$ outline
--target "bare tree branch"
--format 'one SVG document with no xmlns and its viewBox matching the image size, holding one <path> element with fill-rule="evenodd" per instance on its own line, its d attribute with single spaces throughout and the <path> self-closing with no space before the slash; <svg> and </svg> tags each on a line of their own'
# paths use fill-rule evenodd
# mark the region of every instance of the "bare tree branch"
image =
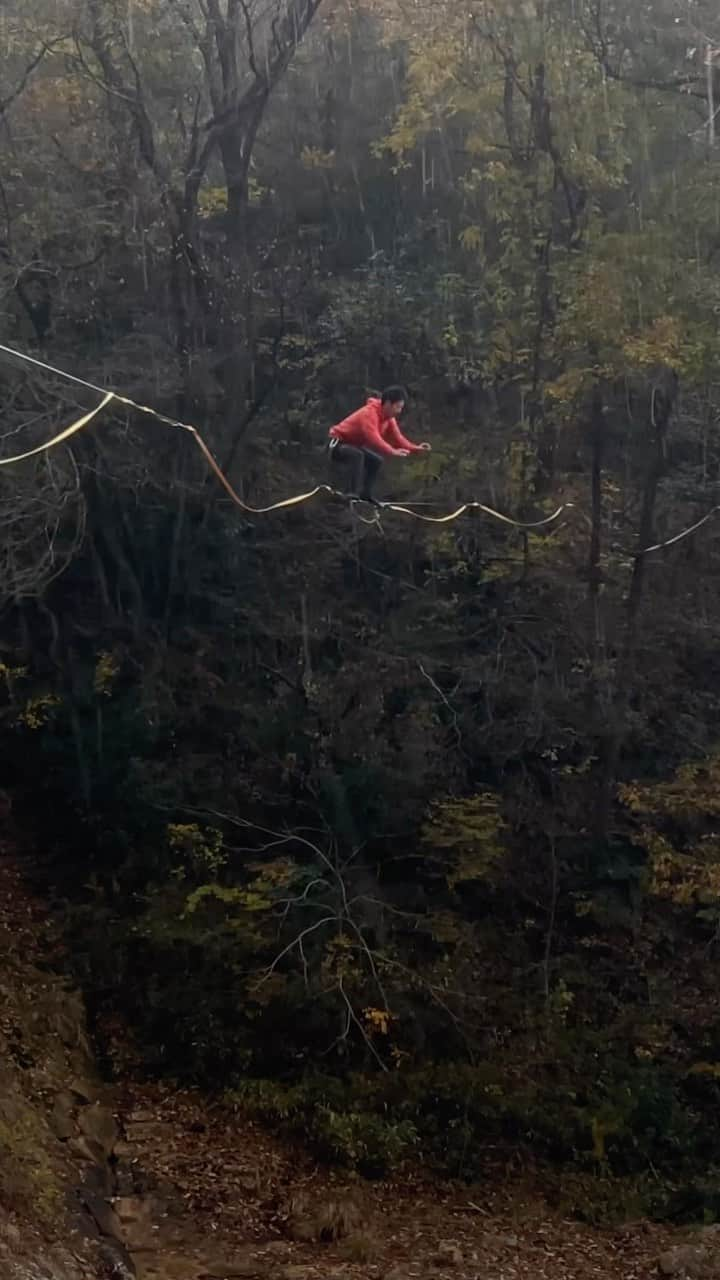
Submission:
<svg viewBox="0 0 720 1280">
<path fill-rule="evenodd" d="M 267 78 L 259 72 L 256 61 L 255 54 L 253 25 L 248 5 L 246 0 L 239 0 L 240 5 L 245 19 L 248 61 L 253 73 L 258 80 Z"/>
<path fill-rule="evenodd" d="M 66 41 L 66 35 L 43 43 L 24 71 L 15 87 L 5 98 L 0 99 L 0 115 L 4 114 L 8 109 L 21 95 L 25 89 L 33 73 L 52 50 Z"/>
</svg>

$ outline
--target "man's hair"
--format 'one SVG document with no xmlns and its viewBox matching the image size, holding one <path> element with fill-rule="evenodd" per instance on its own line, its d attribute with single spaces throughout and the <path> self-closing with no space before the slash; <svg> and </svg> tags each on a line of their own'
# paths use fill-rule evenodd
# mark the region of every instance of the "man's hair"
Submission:
<svg viewBox="0 0 720 1280">
<path fill-rule="evenodd" d="M 385 388 L 381 395 L 381 404 L 403 402 L 407 401 L 408 397 L 406 389 L 400 385 L 396 385 Z"/>
</svg>

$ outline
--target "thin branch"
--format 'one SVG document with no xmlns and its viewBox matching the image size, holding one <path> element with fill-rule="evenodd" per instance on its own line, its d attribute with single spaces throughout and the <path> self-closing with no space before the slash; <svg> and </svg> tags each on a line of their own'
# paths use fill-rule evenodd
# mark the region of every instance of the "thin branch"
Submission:
<svg viewBox="0 0 720 1280">
<path fill-rule="evenodd" d="M 4 114 L 23 92 L 27 85 L 31 76 L 47 54 L 51 53 L 55 47 L 63 43 L 68 38 L 64 36 L 42 44 L 41 48 L 28 65 L 14 89 L 4 99 L 0 99 L 0 115 Z"/>
<path fill-rule="evenodd" d="M 200 814 L 208 814 L 216 817 L 247 830 L 253 830 L 281 842 L 297 842 L 309 850 L 322 861 L 331 874 L 341 885 L 345 903 L 344 886 L 341 874 L 326 853 L 315 843 L 295 832 L 282 833 L 263 827 L 248 820 L 235 817 L 213 809 L 204 810 L 186 808 L 185 812 Z"/>
<path fill-rule="evenodd" d="M 253 25 L 248 5 L 245 0 L 239 0 L 239 4 L 245 20 L 248 62 L 253 73 L 258 80 L 266 80 L 265 75 L 260 73 L 257 66 L 255 52 Z"/>
<path fill-rule="evenodd" d="M 550 993 L 550 964 L 551 960 L 558 901 L 558 867 L 555 837 L 550 838 L 551 878 L 551 895 L 542 966 L 545 999 L 549 1001 Z"/>
<path fill-rule="evenodd" d="M 338 921 L 336 915 L 327 915 L 304 929 L 282 949 L 262 975 L 253 989 L 258 990 L 273 975 L 281 961 L 303 942 L 305 938 L 315 932 L 324 925 Z"/>
<path fill-rule="evenodd" d="M 420 660 L 417 665 L 421 673 L 438 695 L 452 717 L 451 727 L 454 732 L 458 749 L 462 751 L 462 736 L 458 721 L 458 714 L 441 688 L 425 668 Z"/>
<path fill-rule="evenodd" d="M 390 1007 L 388 998 L 378 973 L 373 953 L 368 944 L 361 930 L 349 914 L 345 918 L 345 922 L 353 931 L 358 939 L 361 950 L 366 957 L 371 970 L 372 975 L 383 1002 L 385 1010 L 389 1012 Z"/>
<path fill-rule="evenodd" d="M 626 76 L 622 72 L 622 52 L 617 66 L 613 66 L 610 56 L 610 50 L 606 34 L 602 27 L 602 9 L 601 0 L 597 1 L 593 11 L 594 31 L 590 31 L 581 18 L 580 24 L 593 54 L 607 76 L 616 82 L 641 90 L 652 89 L 663 92 L 676 92 L 683 89 L 687 95 L 705 100 L 705 93 L 689 87 L 698 80 L 697 73 L 690 72 L 667 81 Z"/>
<path fill-rule="evenodd" d="M 346 993 L 342 981 L 339 977 L 337 987 L 345 1003 L 349 1018 L 356 1026 L 360 1033 L 366 1045 L 375 1059 L 377 1063 L 384 1072 L 388 1072 L 388 1068 L 378 1053 L 356 1013 Z"/>
</svg>

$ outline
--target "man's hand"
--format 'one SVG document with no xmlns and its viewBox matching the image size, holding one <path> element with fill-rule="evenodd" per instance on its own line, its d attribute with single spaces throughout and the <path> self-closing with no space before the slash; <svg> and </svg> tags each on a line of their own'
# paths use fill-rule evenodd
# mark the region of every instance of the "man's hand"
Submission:
<svg viewBox="0 0 720 1280">
<path fill-rule="evenodd" d="M 424 442 L 419 445 L 420 450 L 427 452 L 430 452 L 432 448 L 431 444 L 428 442 Z"/>
<path fill-rule="evenodd" d="M 407 449 L 398 449 L 395 456 L 406 458 L 406 457 L 410 456 L 410 451 Z"/>
</svg>

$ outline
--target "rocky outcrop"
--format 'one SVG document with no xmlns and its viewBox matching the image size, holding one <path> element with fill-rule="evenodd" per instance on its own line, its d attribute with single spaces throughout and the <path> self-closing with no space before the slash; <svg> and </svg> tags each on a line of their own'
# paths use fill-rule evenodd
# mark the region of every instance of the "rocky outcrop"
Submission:
<svg viewBox="0 0 720 1280">
<path fill-rule="evenodd" d="M 48 932 L 41 908 L 28 896 L 15 867 L 0 849 L 0 1154 L 0 1277 L 10 1280 L 107 1280 L 110 1262 L 100 1251 L 102 1234 L 87 1198 L 112 1193 L 110 1159 L 116 1128 L 111 1109 L 97 1101 L 102 1091 L 89 1038 L 83 1001 L 60 974 L 50 971 L 42 948 Z M 117 1270 L 114 1280 L 128 1280 Z"/>
</svg>

